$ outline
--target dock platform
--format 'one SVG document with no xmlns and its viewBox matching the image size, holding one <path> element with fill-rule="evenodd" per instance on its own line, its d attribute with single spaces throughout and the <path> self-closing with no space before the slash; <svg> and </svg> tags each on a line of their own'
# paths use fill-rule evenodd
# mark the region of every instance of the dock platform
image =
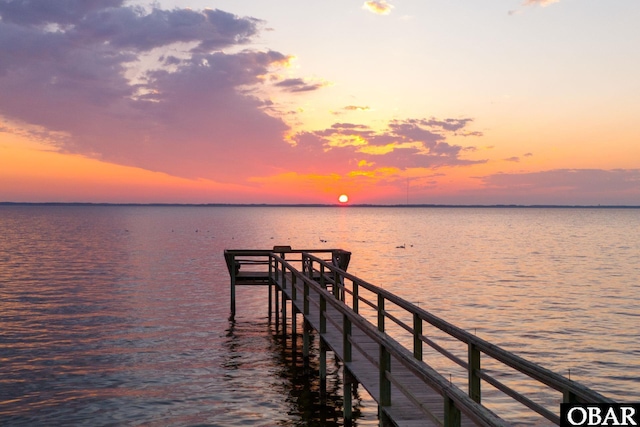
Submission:
<svg viewBox="0 0 640 427">
<path fill-rule="evenodd" d="M 483 394 L 500 395 L 499 400 L 510 400 L 521 407 L 535 425 L 560 425 L 559 402 L 609 403 L 613 401 L 582 385 L 500 348 L 441 319 L 390 292 L 346 272 L 352 253 L 339 249 L 294 250 L 287 246 L 277 246 L 269 250 L 226 250 L 224 254 L 231 280 L 231 319 L 236 315 L 236 286 L 260 285 L 269 287 L 269 314 L 273 313 L 285 332 L 288 320 L 294 335 L 298 314 L 303 318 L 303 354 L 307 359 L 311 328 L 320 336 L 320 379 L 326 378 L 326 351 L 331 350 L 343 365 L 344 424 L 349 425 L 352 419 L 352 384 L 360 384 L 377 403 L 380 425 L 405 427 L 424 426 L 505 426 L 512 425 L 484 401 Z M 554 407 L 538 402 L 536 398 L 513 389 L 493 367 L 496 363 L 556 394 Z M 466 371 L 466 384 L 456 384 L 423 361 L 425 349 L 437 352 Z M 435 328 L 466 348 L 466 358 L 447 349 L 422 331 L 427 327 Z M 484 361 L 491 359 L 492 370 L 483 369 Z M 398 330 L 408 336 L 400 343 Z"/>
</svg>

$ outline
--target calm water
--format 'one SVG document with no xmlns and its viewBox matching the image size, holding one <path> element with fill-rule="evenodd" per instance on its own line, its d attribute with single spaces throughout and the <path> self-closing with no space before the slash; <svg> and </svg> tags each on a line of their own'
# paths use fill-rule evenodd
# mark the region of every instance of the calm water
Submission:
<svg viewBox="0 0 640 427">
<path fill-rule="evenodd" d="M 317 378 L 291 364 L 290 345 L 276 338 L 267 319 L 266 293 L 256 288 L 240 288 L 237 322 L 228 322 L 228 278 L 222 255 L 224 248 L 268 248 L 280 243 L 298 248 L 340 247 L 353 252 L 349 270 L 371 282 L 389 289 L 449 321 L 559 373 L 579 381 L 616 400 L 640 402 L 640 209 L 521 209 L 217 207 L 0 206 L 0 425 L 112 425 L 179 426 L 183 425 L 256 426 L 341 425 L 339 392 L 329 394 L 327 408 L 320 409 Z M 376 408 L 365 394 L 358 403 L 358 425 L 376 425 Z M 339 370 L 332 366 L 329 390 L 339 390 Z"/>
</svg>

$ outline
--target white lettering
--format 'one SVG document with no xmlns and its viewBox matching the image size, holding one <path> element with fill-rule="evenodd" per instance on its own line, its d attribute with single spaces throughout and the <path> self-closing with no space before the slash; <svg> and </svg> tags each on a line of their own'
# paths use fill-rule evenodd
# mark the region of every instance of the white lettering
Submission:
<svg viewBox="0 0 640 427">
<path fill-rule="evenodd" d="M 609 421 L 613 421 L 611 425 L 620 425 L 620 422 L 618 421 L 616 413 L 613 407 L 609 407 L 606 414 L 604 418 L 601 422 L 601 425 L 609 425 Z"/>
<path fill-rule="evenodd" d="M 568 420 L 570 424 L 576 426 L 583 425 L 587 419 L 587 411 L 584 409 L 580 407 L 573 407 L 568 411 L 567 416 Z M 580 413 L 581 415 L 581 419 L 577 422 L 573 415 L 576 411 Z"/>
<path fill-rule="evenodd" d="M 637 423 L 631 418 L 635 415 L 636 411 L 633 407 L 621 407 L 622 425 L 628 425 L 637 426 Z"/>
<path fill-rule="evenodd" d="M 637 413 L 637 409 L 635 406 L 609 405 L 590 406 L 589 405 L 571 407 L 566 414 L 566 420 L 570 426 L 638 426 Z"/>
<path fill-rule="evenodd" d="M 589 416 L 588 425 L 599 425 L 602 423 L 601 410 L 599 407 L 588 407 L 588 412 Z"/>
</svg>

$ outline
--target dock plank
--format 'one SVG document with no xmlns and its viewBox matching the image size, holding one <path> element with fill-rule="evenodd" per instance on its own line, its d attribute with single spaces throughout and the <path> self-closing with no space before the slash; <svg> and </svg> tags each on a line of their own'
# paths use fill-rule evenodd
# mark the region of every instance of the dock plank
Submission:
<svg viewBox="0 0 640 427">
<path fill-rule="evenodd" d="M 432 420 L 427 411 L 440 420 L 444 420 L 444 400 L 442 396 L 418 378 L 408 369 L 396 359 L 392 357 L 391 364 L 392 375 L 410 391 L 412 398 L 407 397 L 397 386 L 391 384 L 391 406 L 381 408 L 396 425 L 409 427 L 420 426 L 428 427 L 442 425 Z M 363 331 L 354 326 L 351 333 L 352 351 L 352 361 L 343 363 L 359 384 L 363 386 L 372 398 L 378 402 L 380 401 L 380 386 L 379 367 L 377 361 L 380 346 Z M 296 285 L 296 298 L 293 298 L 293 287 L 291 275 L 286 275 L 284 283 L 278 279 L 277 284 L 299 313 L 304 313 L 304 291 L 302 286 Z M 340 360 L 344 361 L 343 335 L 341 327 L 327 327 L 327 331 L 320 336 Z M 320 296 L 312 292 L 309 296 L 309 311 L 304 317 L 314 330 L 320 331 Z M 327 303 L 326 313 L 327 325 L 341 325 L 343 315 L 336 309 Z M 475 425 L 463 414 L 461 426 Z"/>
</svg>

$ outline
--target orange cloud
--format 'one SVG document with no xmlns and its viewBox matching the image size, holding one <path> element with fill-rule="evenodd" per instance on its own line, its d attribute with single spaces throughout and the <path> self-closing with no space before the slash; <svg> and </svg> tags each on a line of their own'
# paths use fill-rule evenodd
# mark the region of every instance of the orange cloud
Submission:
<svg viewBox="0 0 640 427">
<path fill-rule="evenodd" d="M 391 10 L 394 7 L 388 3 L 384 0 L 372 0 L 370 1 L 366 1 L 363 5 L 363 9 L 368 10 L 373 13 L 381 15 L 386 15 L 390 14 Z"/>
<path fill-rule="evenodd" d="M 539 5 L 544 7 L 549 5 L 555 3 L 559 2 L 559 0 L 525 0 L 523 4 L 524 5 L 526 6 L 531 5 Z"/>
<path fill-rule="evenodd" d="M 27 202 L 103 202 L 126 203 L 230 203 L 245 200 L 260 200 L 264 194 L 260 189 L 246 185 L 224 184 L 202 179 L 194 180 L 171 176 L 164 173 L 150 171 L 138 168 L 116 165 L 77 155 L 65 154 L 49 150 L 43 150 L 41 146 L 26 143 L 14 135 L 0 133 L 0 201 Z"/>
<path fill-rule="evenodd" d="M 360 106 L 350 105 L 344 107 L 344 110 L 351 111 L 366 111 L 370 110 L 370 107 L 366 106 Z"/>
</svg>

